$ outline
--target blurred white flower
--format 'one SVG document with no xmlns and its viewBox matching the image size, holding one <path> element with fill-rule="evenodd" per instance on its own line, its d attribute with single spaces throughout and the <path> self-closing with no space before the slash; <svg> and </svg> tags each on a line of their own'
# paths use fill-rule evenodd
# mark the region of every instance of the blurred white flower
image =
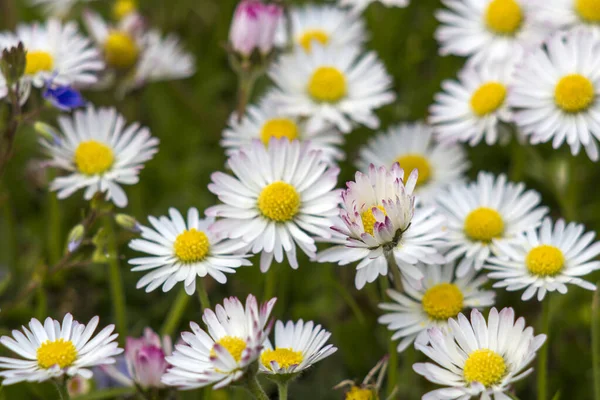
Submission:
<svg viewBox="0 0 600 400">
<path fill-rule="evenodd" d="M 372 3 L 377 2 L 382 4 L 387 7 L 405 7 L 409 5 L 409 0 L 338 0 L 338 4 L 343 7 L 350 7 L 354 13 L 358 13 L 362 12 L 366 8 Z"/>
</svg>

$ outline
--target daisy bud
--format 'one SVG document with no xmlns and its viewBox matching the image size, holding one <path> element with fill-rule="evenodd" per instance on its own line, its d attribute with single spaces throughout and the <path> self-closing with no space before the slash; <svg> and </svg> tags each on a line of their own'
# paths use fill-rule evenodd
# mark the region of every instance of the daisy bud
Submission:
<svg viewBox="0 0 600 400">
<path fill-rule="evenodd" d="M 281 7 L 274 5 L 268 5 L 259 0 L 242 0 L 238 5 L 234 14 L 230 30 L 229 41 L 235 52 L 239 53 L 244 57 L 249 57 L 253 51 L 257 48 L 264 54 L 269 52 L 273 46 L 275 32 L 279 18 L 282 12 Z"/>
<path fill-rule="evenodd" d="M 71 230 L 68 236 L 67 251 L 72 254 L 80 245 L 83 239 L 85 233 L 85 229 L 82 224 L 78 224 Z"/>
<path fill-rule="evenodd" d="M 270 53 L 274 46 L 275 34 L 284 10 L 281 6 L 274 4 L 270 4 L 263 7 L 263 11 L 260 15 L 260 32 L 258 45 L 260 52 L 264 55 Z"/>
<path fill-rule="evenodd" d="M 162 388 L 161 377 L 166 371 L 169 365 L 165 359 L 171 352 L 171 339 L 165 336 L 162 342 L 157 334 L 150 328 L 145 328 L 143 337 L 139 338 L 128 337 L 126 341 L 125 350 L 125 358 L 129 373 L 134 382 L 145 389 L 150 388 Z"/>
<path fill-rule="evenodd" d="M 17 82 L 25 74 L 26 60 L 26 52 L 22 42 L 19 42 L 18 46 L 7 48 L 3 50 L 0 59 L 0 71 L 6 80 L 8 88 Z"/>
<path fill-rule="evenodd" d="M 137 233 L 141 232 L 140 226 L 136 219 L 133 217 L 126 214 L 117 214 L 115 217 L 115 222 L 122 228 L 132 232 Z"/>
<path fill-rule="evenodd" d="M 55 128 L 50 125 L 40 121 L 36 121 L 33 126 L 35 131 L 39 134 L 45 139 L 49 142 L 54 144 L 58 146 L 62 143 L 59 137 Z"/>
</svg>

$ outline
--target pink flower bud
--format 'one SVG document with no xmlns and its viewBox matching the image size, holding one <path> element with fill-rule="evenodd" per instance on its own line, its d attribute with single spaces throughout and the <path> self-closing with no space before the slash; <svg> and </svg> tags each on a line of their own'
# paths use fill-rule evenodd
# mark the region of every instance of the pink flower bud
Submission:
<svg viewBox="0 0 600 400">
<path fill-rule="evenodd" d="M 250 56 L 253 51 L 257 48 L 264 54 L 270 52 L 273 46 L 274 38 L 276 29 L 282 14 L 282 7 L 272 4 L 265 4 L 259 0 L 242 0 L 238 5 L 234 14 L 230 30 L 229 40 L 234 50 L 246 57 Z"/>
<path fill-rule="evenodd" d="M 169 366 L 164 357 L 170 355 L 172 346 L 169 338 L 165 337 L 162 343 L 159 336 L 149 328 L 145 328 L 144 337 L 138 338 L 127 337 L 125 348 L 125 357 L 130 376 L 137 384 L 143 388 L 159 388 L 164 386 L 161 382 L 161 377 Z"/>
<path fill-rule="evenodd" d="M 281 19 L 283 12 L 283 8 L 275 4 L 264 5 L 260 18 L 260 25 L 261 27 L 259 41 L 259 48 L 262 54 L 267 54 L 272 50 L 274 43 L 276 31 Z"/>
</svg>

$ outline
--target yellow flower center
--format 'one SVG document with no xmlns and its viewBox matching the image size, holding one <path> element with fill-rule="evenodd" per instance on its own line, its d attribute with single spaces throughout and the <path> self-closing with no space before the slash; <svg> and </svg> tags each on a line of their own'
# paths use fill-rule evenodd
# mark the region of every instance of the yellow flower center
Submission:
<svg viewBox="0 0 600 400">
<path fill-rule="evenodd" d="M 528 269 L 532 274 L 544 277 L 547 276 L 554 276 L 560 272 L 564 267 L 565 259 L 562 251 L 556 247 L 551 245 L 540 245 L 530 250 L 526 258 L 526 265 Z"/>
<path fill-rule="evenodd" d="M 346 394 L 345 400 L 372 400 L 373 398 L 373 391 L 369 389 L 364 389 L 357 386 L 352 386 L 350 390 Z"/>
<path fill-rule="evenodd" d="M 325 67 L 319 67 L 313 74 L 308 85 L 308 93 L 317 101 L 333 103 L 338 101 L 344 97 L 347 91 L 346 78 L 341 71 L 334 67 L 323 66 Z"/>
<path fill-rule="evenodd" d="M 376 222 L 376 219 L 373 213 L 373 207 L 369 207 L 361 213 L 361 217 L 364 229 L 365 232 L 373 235 L 374 231 L 374 226 Z M 383 206 L 379 205 L 375 207 L 382 211 L 386 216 L 387 214 Z"/>
<path fill-rule="evenodd" d="M 471 353 L 465 362 L 463 370 L 465 381 L 469 383 L 475 382 L 479 382 L 485 386 L 489 387 L 500 382 L 502 378 L 505 374 L 507 369 L 506 364 L 502 356 L 491 350 L 487 349 L 479 349 Z"/>
<path fill-rule="evenodd" d="M 406 180 L 410 174 L 414 169 L 418 170 L 417 186 L 428 182 L 431 176 L 431 166 L 426 158 L 419 154 L 405 154 L 405 155 L 398 157 L 396 161 L 399 163 L 400 167 L 404 168 L 405 173 L 403 179 L 406 183 Z"/>
<path fill-rule="evenodd" d="M 485 242 L 489 242 L 494 238 L 500 237 L 504 230 L 504 223 L 502 217 L 496 210 L 485 207 L 481 207 L 472 211 L 465 219 L 464 230 L 468 237 L 474 240 Z"/>
<path fill-rule="evenodd" d="M 31 51 L 26 53 L 26 60 L 25 75 L 33 75 L 39 72 L 46 71 L 51 71 L 54 63 L 52 55 L 47 52 L 43 51 Z"/>
<path fill-rule="evenodd" d="M 472 95 L 470 101 L 471 108 L 476 115 L 483 116 L 495 111 L 503 105 L 506 95 L 506 87 L 500 83 L 496 82 L 489 82 L 480 86 Z"/>
<path fill-rule="evenodd" d="M 270 184 L 264 188 L 258 198 L 258 208 L 264 216 L 274 221 L 283 222 L 291 220 L 297 213 L 300 207 L 300 197 L 294 186 L 281 181 L 277 181 Z"/>
<path fill-rule="evenodd" d="M 193 228 L 185 231 L 177 236 L 173 246 L 174 251 L 179 260 L 185 263 L 189 263 L 201 261 L 206 257 L 209 251 L 210 245 L 207 235 L 203 231 L 199 231 Z"/>
<path fill-rule="evenodd" d="M 113 164 L 115 159 L 114 154 L 111 148 L 104 144 L 93 140 L 89 140 L 80 143 L 74 153 L 74 161 L 79 171 L 86 175 L 91 175 L 100 174 L 108 170 Z"/>
<path fill-rule="evenodd" d="M 594 87 L 591 81 L 587 78 L 579 74 L 570 74 L 561 78 L 555 88 L 554 96 L 556 105 L 566 112 L 574 113 L 586 110 L 591 105 L 594 100 L 595 95 L 594 91 Z"/>
<path fill-rule="evenodd" d="M 575 0 L 575 9 L 581 18 L 587 22 L 596 23 L 600 22 L 600 0 Z"/>
<path fill-rule="evenodd" d="M 299 44 L 304 48 L 306 52 L 310 52 L 312 47 L 312 42 L 315 41 L 323 45 L 327 45 L 329 41 L 329 35 L 322 30 L 315 29 L 317 30 L 308 30 L 304 32 L 302 36 L 298 40 Z"/>
<path fill-rule="evenodd" d="M 520 5 L 514 0 L 492 0 L 489 4 L 485 13 L 485 22 L 488 28 L 494 33 L 502 35 L 513 35 L 517 32 L 521 25 L 523 20 L 523 15 Z"/>
<path fill-rule="evenodd" d="M 298 128 L 295 122 L 289 119 L 285 118 L 275 118 L 267 121 L 263 126 L 260 134 L 262 142 L 267 146 L 271 137 L 279 139 L 284 137 L 291 141 L 298 137 Z"/>
<path fill-rule="evenodd" d="M 216 342 L 217 343 L 226 349 L 236 362 L 240 362 L 242 354 L 246 347 L 246 342 L 240 338 L 232 336 L 225 336 Z M 214 347 L 210 352 L 210 356 L 215 358 L 216 354 Z"/>
<path fill-rule="evenodd" d="M 137 60 L 139 54 L 139 50 L 133 38 L 125 32 L 113 31 L 108 36 L 104 44 L 104 51 L 107 64 L 112 67 L 120 69 L 127 69 L 133 66 Z"/>
<path fill-rule="evenodd" d="M 450 318 L 456 317 L 463 308 L 464 304 L 463 302 L 464 298 L 463 294 L 455 284 L 447 283 L 441 283 L 429 288 L 425 293 L 422 300 L 423 309 L 431 319 L 440 320 L 446 320 Z"/>
<path fill-rule="evenodd" d="M 137 2 L 134 0 L 117 0 L 114 4 L 112 8 L 112 13 L 115 20 L 121 20 L 130 14 L 136 11 L 137 7 Z"/>
<path fill-rule="evenodd" d="M 74 345 L 70 340 L 59 339 L 54 341 L 44 341 L 37 350 L 37 360 L 38 364 L 41 368 L 48 369 L 57 364 L 62 369 L 71 366 L 77 358 L 78 353 Z"/>
<path fill-rule="evenodd" d="M 261 363 L 267 368 L 271 371 L 271 362 L 275 361 L 280 368 L 288 368 L 295 365 L 299 365 L 303 361 L 303 357 L 302 352 L 294 350 L 290 348 L 278 348 L 274 350 L 264 350 L 261 355 Z"/>
</svg>

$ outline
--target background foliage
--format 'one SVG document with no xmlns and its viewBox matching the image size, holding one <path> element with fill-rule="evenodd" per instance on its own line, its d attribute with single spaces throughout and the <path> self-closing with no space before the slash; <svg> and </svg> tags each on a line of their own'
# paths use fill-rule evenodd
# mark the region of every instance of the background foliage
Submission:
<svg viewBox="0 0 600 400">
<path fill-rule="evenodd" d="M 120 101 L 105 93 L 85 93 L 88 99 L 99 105 L 115 105 L 131 121 L 142 121 L 161 141 L 158 155 L 144 168 L 139 185 L 126 188 L 131 202 L 125 211 L 145 224 L 147 215 L 165 215 L 169 207 L 205 209 L 217 200 L 206 188 L 212 172 L 224 169 L 225 156 L 218 143 L 235 100 L 236 77 L 229 68 L 223 47 L 236 0 L 140 0 L 141 11 L 153 26 L 180 35 L 187 48 L 197 56 L 197 74 L 189 80 L 150 85 Z M 86 205 L 79 193 L 60 203 L 45 188 L 51 174 L 30 161 L 43 158 L 33 129 L 24 126 L 18 133 L 16 152 L 0 184 L 0 274 L 3 278 L 0 321 L 0 334 L 7 334 L 32 318 L 59 317 L 71 311 L 77 320 L 86 321 L 94 315 L 100 315 L 102 324 L 113 322 L 106 264 L 93 264 L 68 271 L 56 277 L 24 299 L 18 294 L 62 256 L 68 231 L 79 221 Z M 380 288 L 374 283 L 359 292 L 354 289 L 354 268 L 312 263 L 302 257 L 299 271 L 293 271 L 286 265 L 274 265 L 270 271 L 279 300 L 274 312 L 275 318 L 315 320 L 333 332 L 332 341 L 340 350 L 300 378 L 290 389 L 292 399 L 338 399 L 344 396 L 330 388 L 343 379 L 362 379 L 379 358 L 396 347 L 389 344 L 389 333 L 377 323 Z M 441 80 L 454 77 L 464 60 L 438 56 L 433 33 L 437 24 L 432 12 L 441 6 L 436 0 L 415 0 L 406 10 L 373 5 L 365 12 L 370 34 L 368 46 L 379 54 L 394 79 L 398 102 L 379 111 L 383 127 L 402 121 L 423 119 Z M 553 150 L 549 147 L 520 146 L 516 143 L 470 148 L 471 178 L 481 169 L 506 174 L 542 192 L 545 203 L 552 208 L 552 216 L 583 222 L 590 229 L 600 229 L 600 192 L 597 188 L 599 169 L 584 156 L 572 157 L 567 149 Z M 591 399 L 592 387 L 590 333 L 592 293 L 573 287 L 566 296 L 554 296 L 550 349 L 550 394 L 560 391 L 562 399 Z M 126 261 L 133 253 L 125 246 L 129 237 L 124 235 L 119 249 L 121 269 L 125 280 L 129 334 L 138 336 L 146 325 L 159 331 L 180 287 L 165 294 L 158 290 L 150 294 L 134 288 L 141 275 L 129 272 Z M 217 285 L 209 278 L 207 285 L 213 305 L 225 296 L 255 294 L 262 298 L 268 283 L 256 266 L 239 269 L 225 286 Z M 398 357 L 399 399 L 418 399 L 430 386 L 411 370 L 411 364 L 423 356 L 410 349 Z M 2 0 L 0 7 L 0 29 L 12 28 L 16 21 L 29 21 L 42 17 L 26 5 L 24 0 Z M 343 163 L 340 185 L 354 176 L 353 162 L 359 147 L 375 133 L 362 127 L 346 137 L 347 161 Z M 0 399 L 49 399 L 56 395 L 51 387 L 21 384 L 0 389 Z M 519 296 L 499 291 L 498 307 L 511 306 L 531 324 L 536 324 L 539 311 L 538 302 L 521 303 Z M 201 310 L 196 297 L 191 297 L 178 330 L 186 329 L 189 320 L 200 321 Z M 534 380 L 530 378 L 515 386 L 519 399 L 534 399 Z M 230 390 L 206 398 L 231 399 L 246 398 L 242 391 Z M 95 8 L 108 10 L 108 1 L 90 3 Z M 201 398 L 197 391 L 184 394 L 183 399 Z M 263 78 L 254 97 L 269 83 Z M 54 114 L 45 114 L 47 122 L 54 122 Z M 6 113 L 6 105 L 0 103 L 0 113 Z"/>
</svg>

